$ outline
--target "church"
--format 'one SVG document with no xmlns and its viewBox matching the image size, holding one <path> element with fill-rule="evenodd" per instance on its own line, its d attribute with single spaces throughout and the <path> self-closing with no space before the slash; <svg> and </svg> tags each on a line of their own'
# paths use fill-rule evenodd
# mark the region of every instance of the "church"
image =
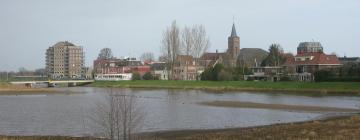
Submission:
<svg viewBox="0 0 360 140">
<path fill-rule="evenodd" d="M 264 60 L 268 54 L 268 52 L 262 49 L 258 48 L 244 48 L 240 49 L 240 38 L 237 34 L 235 24 L 233 23 L 230 35 L 228 38 L 228 43 L 227 50 L 224 52 L 220 52 L 216 51 L 214 54 L 214 52 L 210 52 L 204 53 L 204 54 L 201 58 L 201 59 L 203 63 L 202 65 L 207 67 L 212 66 L 213 66 L 219 63 L 224 65 L 224 66 L 228 68 L 241 67 L 252 67 L 257 66 L 261 64 L 262 60 Z"/>
<path fill-rule="evenodd" d="M 220 63 L 222 64 L 226 67 L 236 67 L 237 65 L 237 60 L 240 53 L 240 38 L 237 34 L 235 26 L 235 24 L 233 24 L 230 36 L 228 38 L 228 47 L 226 52 L 224 52 L 220 53 L 216 51 L 215 53 L 204 53 L 204 54 L 201 58 L 205 64 L 205 66 L 212 66 L 218 64 L 216 63 Z"/>
</svg>

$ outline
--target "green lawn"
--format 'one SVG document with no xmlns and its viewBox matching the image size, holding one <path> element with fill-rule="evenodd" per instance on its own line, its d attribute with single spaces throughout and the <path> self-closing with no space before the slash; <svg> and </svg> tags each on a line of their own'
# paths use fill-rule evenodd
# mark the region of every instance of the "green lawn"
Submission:
<svg viewBox="0 0 360 140">
<path fill-rule="evenodd" d="M 302 92 L 310 92 L 333 93 L 351 93 L 360 94 L 360 82 L 321 82 L 317 83 L 313 82 L 266 82 L 242 81 L 148 81 L 142 80 L 144 81 L 119 81 L 115 82 L 107 81 L 98 81 L 92 84 L 92 86 L 99 87 L 117 87 L 140 88 L 167 88 L 190 89 L 198 89 L 221 90 L 235 90 L 258 91 L 279 91 Z"/>
</svg>

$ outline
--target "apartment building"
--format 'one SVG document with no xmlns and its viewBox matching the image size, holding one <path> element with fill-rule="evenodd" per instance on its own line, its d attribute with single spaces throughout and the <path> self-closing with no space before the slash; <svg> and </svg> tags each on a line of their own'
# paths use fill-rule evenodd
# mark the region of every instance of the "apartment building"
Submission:
<svg viewBox="0 0 360 140">
<path fill-rule="evenodd" d="M 63 42 L 59 42 L 54 45 L 53 46 L 48 48 L 46 52 L 46 71 L 48 76 L 54 79 L 69 79 L 84 78 L 85 73 L 84 58 L 84 52 L 82 47 L 81 46 L 77 46 L 69 42 L 65 41 Z"/>
</svg>

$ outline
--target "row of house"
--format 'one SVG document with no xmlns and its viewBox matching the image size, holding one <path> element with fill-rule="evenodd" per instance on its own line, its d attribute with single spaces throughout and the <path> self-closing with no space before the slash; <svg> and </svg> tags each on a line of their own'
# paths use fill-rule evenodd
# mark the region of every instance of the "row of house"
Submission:
<svg viewBox="0 0 360 140">
<path fill-rule="evenodd" d="M 128 80 L 132 79 L 134 73 L 138 73 L 141 77 L 147 73 L 151 73 L 156 79 L 163 80 L 173 79 L 174 80 L 198 80 L 201 74 L 206 68 L 213 67 L 217 64 L 223 64 L 226 68 L 243 67 L 251 68 L 252 75 L 244 75 L 245 79 L 277 81 L 284 77 L 297 81 L 313 81 L 315 72 L 322 70 L 332 70 L 340 68 L 344 64 L 349 65 L 356 64 L 360 64 L 360 60 L 358 57 L 354 58 L 346 58 L 348 57 L 339 58 L 333 54 L 328 54 L 324 53 L 324 49 L 320 42 L 301 42 L 297 48 L 297 53 L 294 55 L 290 53 L 281 53 L 286 59 L 285 63 L 274 66 L 261 66 L 261 62 L 270 54 L 266 51 L 259 48 L 240 48 L 240 38 L 237 34 L 235 24 L 233 24 L 229 38 L 226 52 L 206 52 L 199 58 L 195 58 L 190 55 L 178 55 L 171 71 L 165 62 L 143 62 L 133 58 L 99 58 L 94 61 L 92 74 L 96 80 Z M 69 42 L 59 42 L 47 50 L 46 55 L 46 69 L 50 76 L 54 78 L 70 77 L 71 78 L 82 77 L 91 74 L 91 69 L 84 68 L 84 54 L 81 46 L 77 46 Z"/>
<path fill-rule="evenodd" d="M 100 59 L 95 60 L 93 65 L 94 67 L 94 71 L 93 69 L 94 75 L 94 79 L 97 80 L 131 80 L 132 78 L 133 73 L 139 73 L 141 76 L 148 72 L 150 72 L 150 66 L 143 63 L 135 58 L 132 58 L 128 57 L 130 58 L 117 59 L 119 58 L 104 59 L 98 58 Z"/>
<path fill-rule="evenodd" d="M 172 71 L 168 71 L 165 62 L 157 62 L 145 63 L 131 59 L 121 59 L 99 60 L 94 61 L 94 69 L 98 79 L 102 76 L 109 74 L 125 74 L 130 75 L 135 72 L 140 73 L 140 75 L 150 72 L 161 80 L 166 80 L 170 78 L 174 80 L 197 80 L 202 72 L 207 68 L 212 67 L 219 63 L 223 64 L 226 68 L 243 67 L 247 67 L 251 69 L 252 73 L 253 74 L 244 76 L 245 79 L 277 81 L 281 79 L 281 77 L 287 77 L 292 80 L 299 81 L 314 81 L 314 72 L 321 70 L 326 70 L 337 69 L 343 65 L 336 55 L 328 54 L 324 54 L 324 49 L 320 42 L 301 42 L 298 47 L 295 55 L 288 53 L 281 53 L 286 59 L 285 63 L 275 66 L 260 66 L 261 62 L 268 56 L 268 52 L 262 49 L 256 48 L 240 48 L 240 37 L 237 35 L 235 25 L 233 24 L 231 32 L 228 38 L 228 46 L 226 52 L 205 52 L 199 59 L 189 55 L 178 55 L 176 59 L 175 64 Z M 345 58 L 342 60 L 350 60 Z M 124 79 L 130 79 L 128 77 Z"/>
<path fill-rule="evenodd" d="M 278 81 L 282 77 L 287 77 L 295 81 L 313 81 L 315 72 L 322 70 L 329 70 L 333 71 L 340 68 L 342 65 L 342 63 L 336 55 L 332 54 L 324 54 L 323 47 L 320 42 L 303 42 L 299 44 L 297 50 L 297 54 L 295 55 L 289 53 L 282 56 L 285 56 L 286 60 L 284 64 L 277 66 L 263 66 L 251 67 L 253 74 L 247 77 L 252 78 L 258 80 L 263 80 Z"/>
</svg>

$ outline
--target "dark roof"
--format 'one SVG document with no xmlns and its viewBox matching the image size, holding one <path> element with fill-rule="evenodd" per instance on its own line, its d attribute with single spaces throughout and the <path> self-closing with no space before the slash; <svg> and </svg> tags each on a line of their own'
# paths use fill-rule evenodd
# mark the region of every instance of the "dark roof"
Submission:
<svg viewBox="0 0 360 140">
<path fill-rule="evenodd" d="M 360 61 L 360 57 L 339 57 L 338 59 L 341 61 Z"/>
<path fill-rule="evenodd" d="M 204 53 L 201 57 L 202 60 L 216 60 L 223 54 L 225 53 Z"/>
<path fill-rule="evenodd" d="M 234 23 L 232 27 L 231 36 L 229 37 L 238 37 L 236 32 L 235 25 Z"/>
<path fill-rule="evenodd" d="M 303 54 L 298 54 L 295 56 L 290 56 L 290 54 L 287 58 L 287 62 L 286 60 L 285 65 L 339 65 L 341 64 L 339 60 L 336 55 L 327 55 L 323 53 L 301 53 Z M 307 56 L 311 56 L 314 58 L 310 60 L 299 61 L 295 61 L 295 58 L 298 57 L 305 57 Z"/>
<path fill-rule="evenodd" d="M 258 48 L 242 48 L 238 57 L 238 62 L 242 65 L 244 63 L 245 63 L 244 65 L 248 66 L 246 67 L 251 67 L 256 65 L 255 60 L 260 65 L 263 60 L 267 57 L 268 53 L 268 52 L 262 49 Z"/>
<path fill-rule="evenodd" d="M 57 42 L 54 46 L 75 46 L 75 45 L 67 41 L 59 41 L 61 42 Z"/>
<path fill-rule="evenodd" d="M 166 63 L 154 63 L 152 64 L 151 64 L 150 68 L 151 66 L 151 70 L 165 70 L 166 66 Z"/>
</svg>

